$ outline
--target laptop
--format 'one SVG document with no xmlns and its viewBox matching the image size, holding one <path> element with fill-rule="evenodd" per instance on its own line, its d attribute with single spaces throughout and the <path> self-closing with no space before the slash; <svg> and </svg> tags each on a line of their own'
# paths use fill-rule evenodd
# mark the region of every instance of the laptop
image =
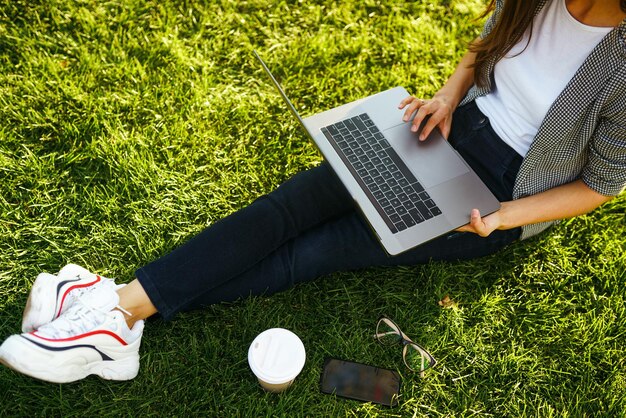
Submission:
<svg viewBox="0 0 626 418">
<path fill-rule="evenodd" d="M 483 216 L 500 209 L 500 203 L 482 181 L 445 139 L 436 128 L 425 141 L 418 141 L 418 134 L 410 131 L 411 124 L 402 120 L 404 110 L 398 109 L 398 104 L 410 94 L 402 87 L 396 87 L 305 118 L 301 117 L 258 53 L 253 52 L 291 111 L 342 182 L 389 255 L 396 255 L 449 232 L 469 222 L 471 209 L 478 208 Z"/>
</svg>

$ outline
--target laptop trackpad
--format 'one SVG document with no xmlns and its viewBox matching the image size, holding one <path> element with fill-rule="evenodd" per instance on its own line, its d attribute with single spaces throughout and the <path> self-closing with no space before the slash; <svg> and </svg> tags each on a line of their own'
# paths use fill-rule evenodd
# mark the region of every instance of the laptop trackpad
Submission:
<svg viewBox="0 0 626 418">
<path fill-rule="evenodd" d="M 425 188 L 432 187 L 468 172 L 468 167 L 462 159 L 440 134 L 438 130 L 432 133 L 426 141 L 419 141 L 417 134 L 410 131 L 411 123 L 403 123 L 382 132 L 402 159 L 416 176 Z"/>
</svg>

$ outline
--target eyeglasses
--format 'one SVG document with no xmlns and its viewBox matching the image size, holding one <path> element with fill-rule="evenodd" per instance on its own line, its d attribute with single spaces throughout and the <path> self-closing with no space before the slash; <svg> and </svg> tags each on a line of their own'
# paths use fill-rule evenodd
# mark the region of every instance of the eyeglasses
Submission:
<svg viewBox="0 0 626 418">
<path fill-rule="evenodd" d="M 437 362 L 432 355 L 419 345 L 415 343 L 405 334 L 401 330 L 391 319 L 382 316 L 377 323 L 375 338 L 383 345 L 390 345 L 400 343 L 404 346 L 402 353 L 405 365 L 412 371 L 419 372 L 421 377 L 424 377 L 424 371 L 435 366 Z"/>
</svg>

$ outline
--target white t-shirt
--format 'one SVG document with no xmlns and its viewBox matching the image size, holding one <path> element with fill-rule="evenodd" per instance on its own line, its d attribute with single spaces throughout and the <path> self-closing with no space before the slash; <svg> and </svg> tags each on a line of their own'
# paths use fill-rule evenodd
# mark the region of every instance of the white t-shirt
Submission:
<svg viewBox="0 0 626 418">
<path fill-rule="evenodd" d="M 495 89 L 489 94 L 476 99 L 477 106 L 490 120 L 492 127 L 499 137 L 521 155 L 525 156 L 548 110 L 592 50 L 612 28 L 608 27 L 594 27 L 582 24 L 570 15 L 564 0 L 553 0 L 540 11 L 534 21 L 531 40 L 528 44 L 528 32 L 494 67 Z"/>
</svg>

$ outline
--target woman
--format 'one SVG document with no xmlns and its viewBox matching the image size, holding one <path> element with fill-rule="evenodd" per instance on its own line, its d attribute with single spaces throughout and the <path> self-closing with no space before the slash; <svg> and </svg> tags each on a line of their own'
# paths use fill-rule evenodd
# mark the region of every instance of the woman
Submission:
<svg viewBox="0 0 626 418">
<path fill-rule="evenodd" d="M 436 260 L 458 260 L 490 254 L 517 240 L 536 235 L 557 220 L 589 212 L 621 192 L 626 184 L 626 5 L 624 0 L 501 0 L 492 1 L 488 11 L 493 11 L 480 38 L 474 42 L 446 84 L 429 100 L 408 97 L 399 104 L 405 120 L 413 131 L 429 116 L 418 138 L 422 141 L 432 129 L 438 128 L 503 203 L 499 211 L 484 217 L 474 208 L 465 227 L 395 257 L 388 257 L 354 209 L 350 196 L 325 164 L 295 176 L 272 193 L 210 227 L 167 256 L 137 270 L 136 279 L 124 287 L 70 264 L 55 276 L 43 273 L 35 281 L 24 313 L 23 334 L 10 336 L 0 347 L 0 361 L 17 371 L 51 382 L 70 382 L 94 373 L 106 379 L 129 380 L 138 373 L 143 320 L 158 312 L 167 320 L 178 312 L 255 294 L 272 293 L 328 273 L 374 266 L 410 265 Z"/>
</svg>

